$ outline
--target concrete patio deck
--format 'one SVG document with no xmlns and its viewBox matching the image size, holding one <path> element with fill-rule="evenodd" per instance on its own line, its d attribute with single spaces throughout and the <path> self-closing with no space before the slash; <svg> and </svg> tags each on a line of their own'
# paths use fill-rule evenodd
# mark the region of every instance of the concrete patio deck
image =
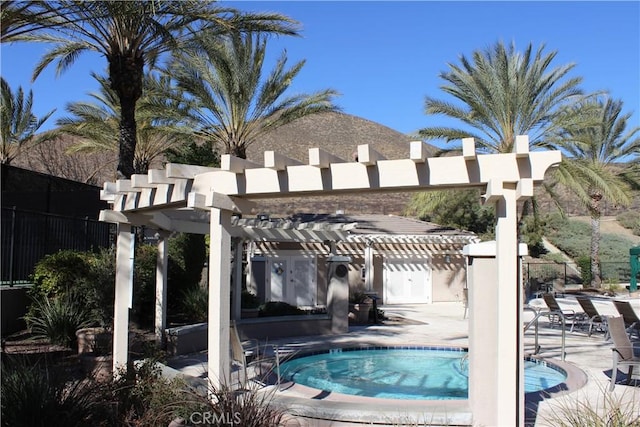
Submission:
<svg viewBox="0 0 640 427">
<path fill-rule="evenodd" d="M 470 425 L 471 414 L 464 404 L 441 401 L 427 402 L 423 401 L 413 402 L 373 399 L 364 403 L 356 398 L 338 396 L 313 398 L 296 388 L 284 384 L 278 389 L 273 385 L 264 389 L 271 392 L 274 400 L 300 416 L 292 417 L 288 425 L 309 427 L 365 425 Z M 391 320 L 378 325 L 351 326 L 347 334 L 335 336 L 319 336 L 292 338 L 265 343 L 268 350 L 274 345 L 291 349 L 305 349 L 330 346 L 340 347 L 366 345 L 421 345 L 468 346 L 468 320 L 464 317 L 464 306 L 459 302 L 416 305 L 381 306 Z M 566 331 L 565 362 L 581 369 L 586 374 L 586 384 L 581 388 L 551 399 L 527 403 L 527 425 L 539 427 L 558 425 L 558 416 L 570 409 L 576 412 L 580 404 L 599 409 L 607 407 L 605 395 L 615 401 L 632 402 L 633 409 L 640 418 L 640 388 L 636 380 L 630 387 L 619 383 L 611 394 L 606 391 L 610 380 L 612 359 L 610 342 L 605 341 L 602 333 L 595 333 L 590 337 L 582 330 L 572 332 Z M 557 362 L 561 359 L 561 334 L 558 328 L 549 328 L 547 319 L 542 317 L 539 324 L 538 344 L 540 348 L 539 357 Z M 177 357 L 169 361 L 168 365 L 186 375 L 202 378 L 206 377 L 207 356 L 204 352 Z M 610 300 L 595 299 L 594 303 L 602 315 L 618 315 Z M 525 335 L 525 353 L 530 354 L 535 352 L 534 328 L 530 328 Z M 580 306 L 574 298 L 558 298 L 561 307 L 580 312 Z M 528 304 L 533 308 L 546 309 L 543 299 L 534 299 Z M 630 299 L 636 312 L 640 313 L 640 299 Z M 525 311 L 523 322 L 527 322 L 534 317 L 534 311 Z M 620 380 L 625 376 L 619 373 Z"/>
</svg>

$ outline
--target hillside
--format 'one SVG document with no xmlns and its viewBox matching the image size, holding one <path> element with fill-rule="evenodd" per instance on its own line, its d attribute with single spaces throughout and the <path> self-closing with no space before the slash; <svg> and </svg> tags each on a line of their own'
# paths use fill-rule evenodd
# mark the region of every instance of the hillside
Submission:
<svg viewBox="0 0 640 427">
<path fill-rule="evenodd" d="M 632 230 L 628 229 L 624 227 L 617 221 L 615 217 L 602 217 L 600 223 L 600 227 L 601 233 L 606 234 L 610 234 L 619 235 L 624 237 L 632 241 L 636 245 L 640 244 L 640 236 L 633 234 Z M 570 218 L 573 220 L 576 220 L 590 225 L 590 216 L 575 216 Z"/>
<path fill-rule="evenodd" d="M 304 163 L 308 162 L 308 149 L 313 148 L 320 148 L 347 161 L 352 161 L 358 145 L 368 144 L 388 159 L 408 158 L 411 139 L 407 136 L 384 126 L 359 117 L 341 113 L 327 113 L 319 115 L 303 118 L 280 128 L 271 133 L 263 140 L 249 147 L 247 158 L 257 163 L 263 163 L 262 153 L 266 150 L 272 150 Z M 402 214 L 406 204 L 413 193 L 385 193 L 381 194 L 276 199 L 259 202 L 258 212 L 279 216 L 288 215 L 300 212 L 331 213 L 341 210 L 349 214 Z"/>
</svg>

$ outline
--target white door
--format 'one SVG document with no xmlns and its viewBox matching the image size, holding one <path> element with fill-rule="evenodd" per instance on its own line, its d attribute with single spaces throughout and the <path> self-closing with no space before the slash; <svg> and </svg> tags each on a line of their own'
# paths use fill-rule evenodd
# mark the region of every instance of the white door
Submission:
<svg viewBox="0 0 640 427">
<path fill-rule="evenodd" d="M 431 270 L 424 260 L 387 260 L 384 265 L 384 304 L 428 303 L 432 303 L 432 293 Z"/>
<path fill-rule="evenodd" d="M 297 306 L 315 306 L 316 300 L 315 271 L 315 264 L 314 260 L 307 257 L 298 256 L 289 258 L 291 267 L 290 273 L 290 287 L 295 298 L 295 302 L 286 301 Z"/>
<path fill-rule="evenodd" d="M 288 258 L 275 258 L 273 259 L 269 259 L 270 281 L 269 292 L 267 296 L 267 300 L 274 301 L 286 301 L 288 295 L 287 278 L 289 269 L 288 266 Z"/>
<path fill-rule="evenodd" d="M 317 291 L 316 280 L 316 271 L 315 258 L 307 256 L 297 255 L 285 256 L 269 257 L 268 262 L 270 272 L 267 299 L 271 301 L 283 301 L 295 306 L 314 306 L 316 302 L 316 295 Z"/>
</svg>

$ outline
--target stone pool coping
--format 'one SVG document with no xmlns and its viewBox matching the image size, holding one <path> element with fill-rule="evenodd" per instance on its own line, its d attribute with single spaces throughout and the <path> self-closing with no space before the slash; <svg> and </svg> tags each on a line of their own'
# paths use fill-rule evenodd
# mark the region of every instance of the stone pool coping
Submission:
<svg viewBox="0 0 640 427">
<path fill-rule="evenodd" d="M 289 381 L 283 381 L 278 385 L 272 376 L 269 385 L 262 391 L 270 394 L 273 403 L 302 418 L 331 422 L 376 425 L 395 425 L 403 423 L 414 425 L 428 425 L 467 426 L 472 424 L 472 415 L 468 399 L 430 400 L 407 400 L 359 396 L 325 391 Z M 525 394 L 525 405 L 536 405 L 542 400 L 554 398 L 573 392 L 583 387 L 587 382 L 587 375 L 584 371 L 569 363 L 551 358 L 544 358 L 537 356 L 527 356 L 528 358 L 553 365 L 566 373 L 567 377 L 565 381 L 551 388 Z M 387 343 L 380 345 L 357 343 L 340 343 L 340 345 L 330 344 L 320 344 L 306 349 L 281 347 L 278 350 L 283 352 L 283 361 L 288 360 L 287 356 L 295 351 L 295 358 L 314 354 L 325 353 L 332 349 L 348 349 L 352 351 L 371 349 L 433 349 L 466 351 L 466 347 L 461 346 L 429 345 L 408 345 L 401 343 Z M 275 372 L 275 361 L 271 368 Z"/>
</svg>

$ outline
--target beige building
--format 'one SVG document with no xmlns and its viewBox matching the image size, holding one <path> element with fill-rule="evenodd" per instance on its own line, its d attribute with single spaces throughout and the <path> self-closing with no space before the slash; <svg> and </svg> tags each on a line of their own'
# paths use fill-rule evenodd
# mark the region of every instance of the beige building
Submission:
<svg viewBox="0 0 640 427">
<path fill-rule="evenodd" d="M 326 306 L 327 300 L 327 258 L 333 254 L 347 256 L 351 259 L 349 270 L 350 293 L 363 292 L 375 294 L 381 304 L 427 303 L 462 300 L 466 279 L 464 258 L 461 251 L 465 245 L 480 241 L 473 233 L 467 232 L 409 218 L 392 215 L 301 214 L 284 220 L 242 221 L 246 236 L 253 238 L 248 248 L 247 284 L 264 301 L 284 301 L 295 306 L 308 307 Z M 316 229 L 316 238 L 296 235 L 291 229 Z"/>
</svg>

